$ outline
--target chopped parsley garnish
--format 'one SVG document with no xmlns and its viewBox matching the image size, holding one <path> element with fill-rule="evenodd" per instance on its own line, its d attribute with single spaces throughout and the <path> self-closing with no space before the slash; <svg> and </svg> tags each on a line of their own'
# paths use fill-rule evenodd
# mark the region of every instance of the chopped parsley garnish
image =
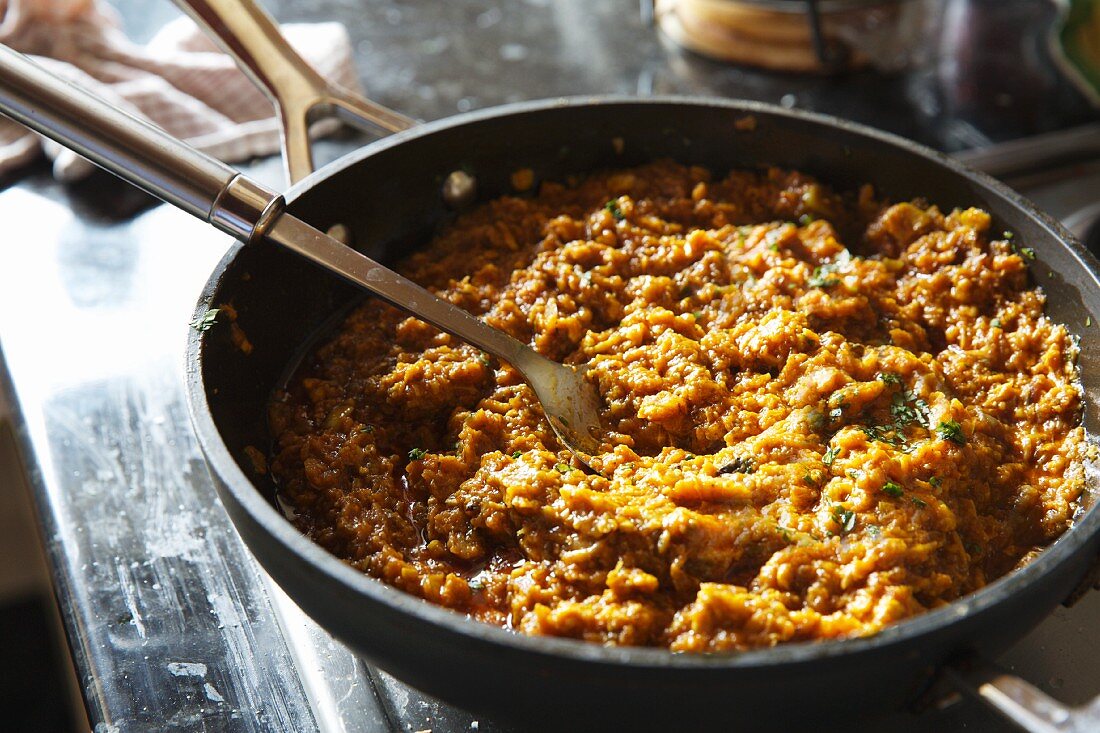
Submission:
<svg viewBox="0 0 1100 733">
<path fill-rule="evenodd" d="M 907 390 L 893 395 L 890 410 L 891 414 L 895 419 L 896 426 L 900 430 L 905 426 L 913 423 L 923 426 L 927 426 L 929 407 L 923 399 L 915 398 L 911 392 Z"/>
<path fill-rule="evenodd" d="M 929 484 L 934 488 L 938 488 L 942 485 L 942 481 L 938 476 L 933 476 L 928 479 Z"/>
<path fill-rule="evenodd" d="M 849 405 L 846 395 L 841 391 L 836 391 L 829 398 L 828 403 L 831 408 L 828 413 L 830 420 L 840 420 L 843 416 L 843 411 Z"/>
<path fill-rule="evenodd" d="M 902 486 L 892 481 L 888 481 L 883 484 L 882 489 L 883 492 L 893 497 L 899 497 L 903 495 L 904 491 Z"/>
<path fill-rule="evenodd" d="M 624 219 L 624 215 L 617 200 L 613 199 L 605 203 L 604 209 L 608 211 L 616 221 L 620 221 Z"/>
<path fill-rule="evenodd" d="M 807 418 L 810 425 L 814 430 L 819 430 L 825 426 L 825 416 L 821 411 L 814 409 L 809 412 Z"/>
<path fill-rule="evenodd" d="M 724 475 L 735 473 L 750 474 L 755 471 L 755 464 L 752 458 L 741 456 L 732 460 L 718 469 L 718 473 Z"/>
<path fill-rule="evenodd" d="M 936 431 L 940 438 L 961 445 L 965 444 L 966 440 L 960 424 L 954 420 L 941 421 L 936 427 Z"/>
<path fill-rule="evenodd" d="M 803 473 L 802 480 L 806 485 L 814 487 L 819 487 L 823 481 L 824 477 L 820 471 L 814 470 L 808 470 Z"/>
<path fill-rule="evenodd" d="M 798 219 L 798 224 L 801 226 L 806 226 L 816 220 L 816 217 L 811 214 L 802 214 Z"/>
<path fill-rule="evenodd" d="M 808 284 L 811 288 L 827 288 L 832 287 L 840 283 L 840 279 L 832 275 L 835 265 L 824 265 L 815 267 Z"/>
<path fill-rule="evenodd" d="M 692 313 L 693 317 L 696 321 L 701 321 L 703 317 L 703 315 L 702 311 L 696 311 Z"/>
<path fill-rule="evenodd" d="M 880 372 L 876 377 L 885 384 L 891 386 L 899 386 L 902 382 L 900 376 L 891 372 Z"/>
<path fill-rule="evenodd" d="M 201 316 L 195 318 L 189 325 L 193 329 L 200 332 L 207 332 L 215 323 L 220 310 L 219 308 L 210 308 Z"/>
<path fill-rule="evenodd" d="M 477 357 L 477 361 L 486 367 L 490 367 L 491 363 L 490 359 L 487 354 L 482 353 Z"/>
<path fill-rule="evenodd" d="M 905 439 L 894 426 L 861 425 L 860 428 L 869 440 L 881 442 L 897 447 L 905 444 Z"/>
<path fill-rule="evenodd" d="M 1036 258 L 1036 254 L 1033 248 L 1029 247 L 1022 247 L 1018 249 L 1020 256 L 1029 261 L 1034 261 Z"/>
<path fill-rule="evenodd" d="M 840 505 L 835 505 L 831 511 L 831 518 L 840 526 L 843 533 L 849 533 L 854 529 L 856 522 L 856 517 L 854 512 Z"/>
<path fill-rule="evenodd" d="M 1004 231 L 1003 234 L 1003 238 L 1006 240 L 1011 240 L 1014 236 L 1014 234 L 1010 231 Z"/>
<path fill-rule="evenodd" d="M 426 450 L 419 448 L 413 448 L 408 451 L 408 456 L 409 460 L 413 461 L 420 460 L 426 456 L 427 452 Z"/>
<path fill-rule="evenodd" d="M 523 452 L 519 450 L 512 452 L 511 456 L 513 459 L 517 459 L 521 457 L 523 453 Z"/>
<path fill-rule="evenodd" d="M 354 432 L 354 434 L 366 434 L 373 433 L 375 428 L 371 425 L 364 425 L 357 428 Z"/>
<path fill-rule="evenodd" d="M 911 496 L 910 499 L 913 504 L 919 508 L 923 508 L 927 506 L 926 502 L 919 498 L 920 497 Z"/>
<path fill-rule="evenodd" d="M 835 446 L 826 450 L 822 460 L 825 466 L 831 466 L 839 454 L 840 450 L 839 446 Z"/>
<path fill-rule="evenodd" d="M 568 464 L 562 463 L 557 463 L 553 466 L 555 470 L 562 474 L 566 474 L 572 470 Z"/>
<path fill-rule="evenodd" d="M 852 256 L 848 250 L 843 250 L 833 261 L 816 267 L 808 283 L 809 287 L 820 288 L 826 288 L 834 286 L 840 283 L 840 278 L 834 276 L 842 268 L 852 261 Z"/>
<path fill-rule="evenodd" d="M 1002 328 L 1002 321 L 998 318 L 993 318 L 991 321 L 991 326 L 998 329 Z"/>
</svg>

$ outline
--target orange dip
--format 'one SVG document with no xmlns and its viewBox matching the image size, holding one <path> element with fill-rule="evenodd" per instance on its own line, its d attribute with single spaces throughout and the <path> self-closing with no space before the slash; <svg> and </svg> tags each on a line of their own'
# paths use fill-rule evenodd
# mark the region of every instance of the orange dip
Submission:
<svg viewBox="0 0 1100 733">
<path fill-rule="evenodd" d="M 525 633 L 580 638 L 603 644 L 663 646 L 678 651 L 739 650 L 793 641 L 864 635 L 967 594 L 1025 561 L 1070 526 L 1084 489 L 1085 442 L 1073 337 L 1043 315 L 1044 294 L 1028 284 L 1029 248 L 996 231 L 982 210 L 941 211 L 922 202 L 887 204 L 869 189 L 841 196 L 801 172 L 734 172 L 717 181 L 706 170 L 661 162 L 562 185 L 544 182 L 534 196 L 500 198 L 458 218 L 401 268 L 406 275 L 556 360 L 590 366 L 614 430 L 599 476 L 585 471 L 553 435 L 531 391 L 510 366 L 379 301 L 366 301 L 314 352 L 270 409 L 276 445 L 272 468 L 301 531 L 356 568 L 434 603 Z"/>
</svg>

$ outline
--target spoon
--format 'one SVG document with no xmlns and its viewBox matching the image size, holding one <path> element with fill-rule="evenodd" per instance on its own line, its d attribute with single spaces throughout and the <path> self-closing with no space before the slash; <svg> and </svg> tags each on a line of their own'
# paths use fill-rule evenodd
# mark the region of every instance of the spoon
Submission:
<svg viewBox="0 0 1100 733">
<path fill-rule="evenodd" d="M 184 144 L 153 125 L 128 114 L 52 74 L 20 54 L 0 44 L 0 112 L 67 147 L 127 181 L 245 243 L 266 239 L 286 248 L 369 291 L 392 304 L 514 366 L 533 389 L 557 438 L 588 467 L 604 436 L 599 413 L 602 401 L 596 387 L 585 378 L 586 369 L 556 363 L 527 346 L 285 211 L 284 197 L 241 174 L 235 169 Z"/>
</svg>

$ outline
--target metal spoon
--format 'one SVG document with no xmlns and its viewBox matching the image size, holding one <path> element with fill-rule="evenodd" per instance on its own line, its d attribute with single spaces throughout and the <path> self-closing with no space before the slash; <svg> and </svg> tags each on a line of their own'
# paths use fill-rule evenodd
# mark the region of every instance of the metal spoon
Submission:
<svg viewBox="0 0 1100 733">
<path fill-rule="evenodd" d="M 113 107 L 93 95 L 57 77 L 10 48 L 0 45 L 0 112 L 71 149 L 127 181 L 246 243 L 262 239 L 277 243 L 364 288 L 387 301 L 515 366 L 533 389 L 552 428 L 564 445 L 588 466 L 599 449 L 603 433 L 599 412 L 602 401 L 594 385 L 585 378 L 585 369 L 555 363 L 538 352 L 284 211 L 284 198 L 223 163 L 193 149 L 150 124 Z"/>
</svg>

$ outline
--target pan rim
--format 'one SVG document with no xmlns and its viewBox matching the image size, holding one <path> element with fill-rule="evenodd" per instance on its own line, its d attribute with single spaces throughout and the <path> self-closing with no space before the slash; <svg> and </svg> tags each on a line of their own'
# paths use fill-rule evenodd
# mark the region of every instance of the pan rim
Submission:
<svg viewBox="0 0 1100 733">
<path fill-rule="evenodd" d="M 786 643 L 769 648 L 717 653 L 677 653 L 664 648 L 605 646 L 577 639 L 531 636 L 485 623 L 411 595 L 359 571 L 324 550 L 298 530 L 264 498 L 232 458 L 212 418 L 201 372 L 202 333 L 190 330 L 186 352 L 186 375 L 189 412 L 206 459 L 238 506 L 284 551 L 296 555 L 342 590 L 389 607 L 440 630 L 511 651 L 580 662 L 636 669 L 673 669 L 679 672 L 771 668 L 816 663 L 826 659 L 874 654 L 933 634 L 964 618 L 985 613 L 1037 581 L 1043 575 L 1071 559 L 1100 533 L 1100 501 L 1095 501 L 1078 520 L 1028 564 L 947 605 L 898 622 L 871 636 Z M 980 185 L 1039 223 L 1074 256 L 1094 287 L 1100 290 L 1100 264 L 1065 228 L 1006 185 L 981 172 L 973 170 L 943 153 L 896 135 L 836 117 L 751 101 L 679 96 L 584 95 L 514 103 L 444 118 L 374 141 L 322 167 L 287 190 L 284 195 L 289 206 L 325 180 L 371 156 L 415 138 L 490 119 L 549 110 L 614 105 L 668 105 L 719 108 L 735 112 L 791 118 L 877 140 L 929 160 Z M 231 247 L 213 271 L 199 299 L 196 312 L 209 306 L 223 275 L 243 246 L 239 243 Z"/>
</svg>

